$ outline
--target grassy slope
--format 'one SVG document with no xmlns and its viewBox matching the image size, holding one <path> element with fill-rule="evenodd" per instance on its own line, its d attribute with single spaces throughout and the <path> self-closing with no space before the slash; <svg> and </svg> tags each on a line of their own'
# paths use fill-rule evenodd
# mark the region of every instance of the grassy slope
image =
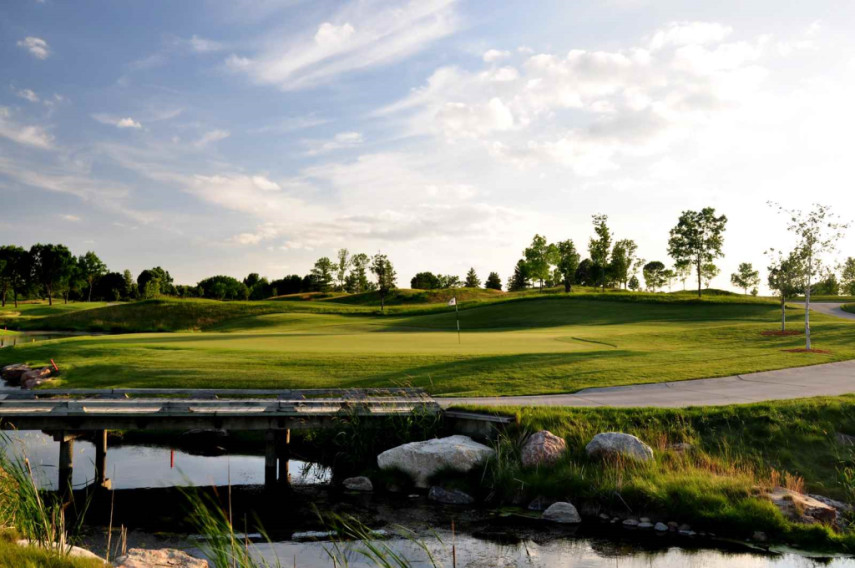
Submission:
<svg viewBox="0 0 855 568">
<path fill-rule="evenodd" d="M 843 310 L 851 313 L 855 313 L 855 304 L 847 304 L 843 306 L 842 307 Z"/>
<path fill-rule="evenodd" d="M 691 523 L 696 530 L 711 530 L 745 538 L 757 530 L 805 545 L 838 545 L 855 552 L 855 532 L 841 539 L 819 528 L 801 529 L 788 524 L 768 503 L 755 497 L 755 487 L 771 487 L 781 484 L 855 503 L 855 448 L 843 446 L 834 439 L 837 432 L 855 435 L 855 395 L 726 407 L 678 409 L 630 409 L 514 408 L 478 410 L 518 416 L 519 430 L 509 436 L 546 429 L 566 439 L 569 451 L 565 459 L 554 467 L 539 470 L 525 470 L 511 464 L 497 469 L 494 480 L 495 488 L 508 499 L 522 491 L 527 500 L 540 495 L 553 499 L 569 499 L 575 503 L 593 501 L 625 512 L 621 498 L 635 511 L 662 519 Z M 597 432 L 620 431 L 636 435 L 656 449 L 656 463 L 647 467 L 628 464 L 604 464 L 588 459 L 583 448 Z M 667 449 L 669 443 L 689 442 L 694 448 L 685 455 Z M 843 471 L 850 469 L 848 482 Z"/>
<path fill-rule="evenodd" d="M 4 538 L 0 538 L 0 568 L 102 568 L 105 563 L 92 559 L 69 558 L 56 553 L 35 547 L 23 547 Z"/>
<path fill-rule="evenodd" d="M 42 364 L 52 357 L 57 361 L 69 386 L 295 387 L 354 387 L 414 384 L 437 394 L 487 395 L 565 392 L 589 387 L 717 376 L 855 358 L 854 323 L 819 315 L 813 317 L 816 347 L 833 351 L 831 355 L 787 353 L 781 350 L 801 345 L 800 337 L 761 337 L 760 330 L 775 328 L 778 310 L 771 302 L 736 303 L 731 295 L 700 303 L 675 301 L 673 295 L 659 294 L 646 303 L 639 294 L 631 302 L 594 300 L 599 296 L 551 296 L 477 304 L 461 311 L 462 343 L 457 343 L 454 312 L 440 303 L 433 312 L 409 311 L 378 317 L 370 314 L 372 308 L 329 302 L 239 302 L 153 301 L 54 316 L 67 322 L 86 317 L 89 324 L 107 316 L 127 322 L 157 324 L 168 329 L 191 322 L 210 331 L 203 333 L 145 334 L 62 339 L 0 351 L 0 365 L 21 360 Z"/>
</svg>

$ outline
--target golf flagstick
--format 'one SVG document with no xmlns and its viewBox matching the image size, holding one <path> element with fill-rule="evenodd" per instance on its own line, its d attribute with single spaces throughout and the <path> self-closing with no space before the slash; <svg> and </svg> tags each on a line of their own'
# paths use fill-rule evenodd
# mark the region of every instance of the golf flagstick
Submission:
<svg viewBox="0 0 855 568">
<path fill-rule="evenodd" d="M 458 339 L 458 343 L 461 344 L 460 331 L 459 314 L 459 310 L 458 305 L 456 300 L 456 296 L 453 296 L 451 300 L 448 301 L 448 305 L 451 306 L 453 305 L 455 308 L 456 316 L 456 320 Z"/>
</svg>

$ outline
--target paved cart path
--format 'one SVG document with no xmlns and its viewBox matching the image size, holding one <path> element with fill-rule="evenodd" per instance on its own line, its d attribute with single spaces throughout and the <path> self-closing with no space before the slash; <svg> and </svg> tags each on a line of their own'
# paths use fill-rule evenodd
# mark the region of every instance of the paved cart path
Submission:
<svg viewBox="0 0 855 568">
<path fill-rule="evenodd" d="M 855 360 L 716 378 L 676 381 L 662 383 L 587 389 L 571 394 L 493 397 L 435 398 L 443 406 L 467 404 L 490 406 L 562 406 L 585 407 L 609 406 L 622 407 L 680 407 L 710 405 L 723 405 L 820 396 L 833 396 L 855 392 Z M 839 303 L 811 303 L 812 311 L 854 320 L 855 315 L 842 310 Z"/>
</svg>

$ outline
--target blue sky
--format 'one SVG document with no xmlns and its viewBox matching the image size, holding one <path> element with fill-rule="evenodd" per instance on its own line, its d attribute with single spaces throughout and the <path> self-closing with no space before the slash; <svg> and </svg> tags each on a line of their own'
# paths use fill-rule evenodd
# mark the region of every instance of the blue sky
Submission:
<svg viewBox="0 0 855 568">
<path fill-rule="evenodd" d="M 850 2 L 684 2 L 633 0 L 513 2 L 471 2 L 450 0 L 334 2 L 318 1 L 75 2 L 8 0 L 0 8 L 0 243 L 66 242 L 77 253 L 95 249 L 114 270 L 162 265 L 184 284 L 218 272 L 240 277 L 252 271 L 274 278 L 307 271 L 315 259 L 344 246 L 355 252 L 388 252 L 404 282 L 418 270 L 461 274 L 473 265 L 482 276 L 494 269 L 505 279 L 535 231 L 555 240 L 570 238 L 586 249 L 592 213 L 608 213 L 617 238 L 635 238 L 645 259 L 666 261 L 667 234 L 681 210 L 712 205 L 730 218 L 720 288 L 740 261 L 765 266 L 764 249 L 789 245 L 783 222 L 765 203 L 771 199 L 793 208 L 821 201 L 850 216 L 855 207 L 851 178 L 855 53 L 855 6 Z M 855 237 L 840 244 L 843 255 L 855 255 Z"/>
</svg>

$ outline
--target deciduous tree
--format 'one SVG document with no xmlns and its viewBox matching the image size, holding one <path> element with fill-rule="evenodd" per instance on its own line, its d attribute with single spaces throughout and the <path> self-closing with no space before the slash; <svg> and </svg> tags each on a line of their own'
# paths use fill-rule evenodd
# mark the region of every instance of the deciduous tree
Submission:
<svg viewBox="0 0 855 568">
<path fill-rule="evenodd" d="M 714 208 L 708 207 L 698 211 L 684 211 L 681 215 L 676 226 L 671 229 L 668 250 L 669 255 L 679 264 L 685 263 L 694 266 L 697 275 L 698 287 L 698 297 L 702 295 L 703 267 L 722 256 L 723 236 L 726 227 L 727 219 L 724 215 L 716 216 Z"/>
<path fill-rule="evenodd" d="M 623 239 L 617 241 L 614 245 L 611 257 L 610 269 L 613 277 L 619 284 L 626 288 L 629 279 L 632 274 L 633 267 L 637 259 L 637 245 L 632 239 Z"/>
<path fill-rule="evenodd" d="M 750 263 L 740 263 L 736 272 L 731 275 L 731 283 L 735 286 L 742 289 L 747 296 L 749 289 L 758 286 L 760 282 L 759 271 L 753 269 L 753 265 Z"/>
<path fill-rule="evenodd" d="M 801 250 L 797 249 L 785 255 L 778 251 L 772 249 L 766 252 L 770 258 L 769 273 L 767 282 L 769 287 L 780 298 L 781 316 L 781 332 L 786 330 L 786 302 L 804 291 L 805 260 Z"/>
<path fill-rule="evenodd" d="M 351 257 L 348 249 L 342 248 L 337 251 L 337 261 L 335 265 L 336 272 L 337 286 L 337 291 L 344 291 L 346 278 L 348 270 L 351 264 Z"/>
<path fill-rule="evenodd" d="M 524 250 L 524 254 L 525 262 L 528 267 L 529 277 L 535 280 L 539 281 L 541 292 L 545 281 L 549 278 L 551 270 L 551 265 L 555 264 L 556 260 L 557 251 L 554 245 L 550 245 L 544 236 L 537 234 L 534 237 L 530 246 Z"/>
<path fill-rule="evenodd" d="M 646 286 L 649 290 L 655 291 L 662 287 L 665 283 L 665 265 L 659 261 L 651 261 L 644 265 L 643 270 L 643 274 Z"/>
<path fill-rule="evenodd" d="M 841 266 L 841 284 L 846 295 L 855 295 L 855 258 L 851 257 L 848 257 Z"/>
<path fill-rule="evenodd" d="M 576 249 L 572 240 L 568 239 L 556 243 L 557 255 L 557 270 L 560 276 L 560 281 L 564 284 L 565 293 L 571 292 L 572 286 L 575 282 L 576 271 L 579 265 L 580 256 Z"/>
<path fill-rule="evenodd" d="M 589 252 L 592 263 L 599 268 L 599 280 L 601 288 L 604 292 L 606 280 L 606 273 L 609 262 L 612 239 L 611 232 L 607 224 L 608 216 L 601 214 L 597 214 L 592 216 L 596 237 L 592 237 L 589 242 Z"/>
<path fill-rule="evenodd" d="M 828 254 L 836 250 L 837 241 L 841 240 L 849 224 L 840 222 L 829 206 L 814 204 L 812 209 L 807 212 L 795 209 L 786 209 L 778 204 L 770 202 L 770 206 L 777 208 L 779 212 L 788 217 L 788 229 L 797 237 L 800 253 L 804 259 L 805 321 L 805 331 L 806 349 L 811 350 L 810 321 L 810 310 L 811 288 L 815 280 L 825 273 L 824 255 Z"/>
<path fill-rule="evenodd" d="M 49 301 L 49 305 L 52 305 L 52 296 L 57 287 L 61 287 L 70 276 L 74 263 L 74 258 L 69 250 L 64 245 L 44 244 L 34 244 L 30 250 L 31 266 L 34 279 L 43 287 Z"/>
<path fill-rule="evenodd" d="M 100 277 L 107 273 L 107 267 L 93 251 L 89 251 L 79 257 L 77 263 L 81 275 L 88 285 L 88 301 L 92 302 L 92 291 L 96 280 Z"/>
<path fill-rule="evenodd" d="M 378 253 L 373 257 L 370 269 L 375 276 L 376 280 L 377 289 L 381 302 L 381 312 L 385 310 L 385 299 L 391 291 L 395 290 L 396 284 L 396 273 L 392 264 L 386 255 Z"/>
</svg>

